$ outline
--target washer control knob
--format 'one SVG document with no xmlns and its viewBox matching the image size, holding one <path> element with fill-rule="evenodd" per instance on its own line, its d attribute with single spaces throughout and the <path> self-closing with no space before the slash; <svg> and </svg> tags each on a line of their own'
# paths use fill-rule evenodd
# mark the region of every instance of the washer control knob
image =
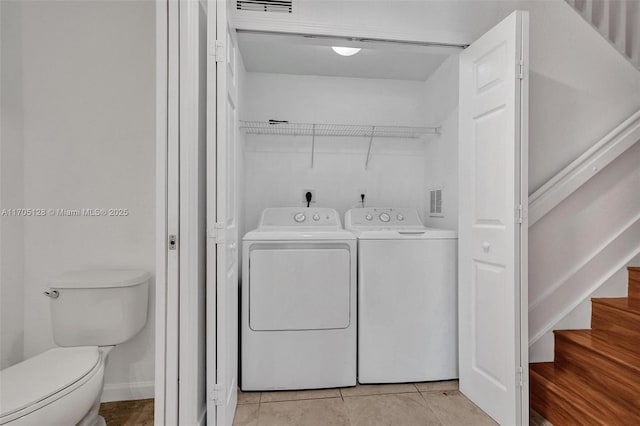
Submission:
<svg viewBox="0 0 640 426">
<path fill-rule="evenodd" d="M 385 223 L 390 221 L 390 215 L 386 213 L 381 213 L 379 216 L 379 218 L 382 222 L 386 222 Z"/>
<path fill-rule="evenodd" d="M 318 215 L 317 213 L 313 215 L 313 220 L 315 221 L 319 221 L 320 219 L 319 213 Z"/>
<path fill-rule="evenodd" d="M 373 218 L 374 217 L 370 214 L 367 214 L 365 217 L 367 221 L 371 221 Z"/>
<path fill-rule="evenodd" d="M 404 220 L 404 216 L 402 214 L 398 214 L 396 217 L 398 221 L 402 221 Z"/>
<path fill-rule="evenodd" d="M 306 218 L 304 214 L 302 213 L 297 213 L 296 215 L 295 213 L 294 220 L 299 223 L 304 222 Z"/>
</svg>

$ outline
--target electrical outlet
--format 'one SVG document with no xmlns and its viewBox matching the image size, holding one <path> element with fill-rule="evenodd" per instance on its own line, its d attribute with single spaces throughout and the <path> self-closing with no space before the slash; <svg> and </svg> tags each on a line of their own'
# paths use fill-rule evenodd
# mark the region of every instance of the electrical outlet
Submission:
<svg viewBox="0 0 640 426">
<path fill-rule="evenodd" d="M 307 192 L 311 192 L 312 195 L 311 204 L 315 204 L 317 201 L 316 195 L 316 191 L 313 189 L 303 189 L 301 193 L 301 200 L 304 206 L 308 205 L 307 204 L 306 196 Z"/>
</svg>

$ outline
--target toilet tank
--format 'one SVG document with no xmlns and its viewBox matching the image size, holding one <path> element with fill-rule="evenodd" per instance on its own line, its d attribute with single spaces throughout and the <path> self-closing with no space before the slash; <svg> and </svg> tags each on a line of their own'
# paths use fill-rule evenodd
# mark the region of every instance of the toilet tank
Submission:
<svg viewBox="0 0 640 426">
<path fill-rule="evenodd" d="M 139 270 L 99 270 L 98 269 L 66 272 L 50 281 L 50 289 L 46 294 L 50 297 L 54 342 L 60 346 L 106 346 L 115 345 L 128 341 L 143 328 L 147 320 L 148 290 L 150 276 L 147 272 Z"/>
</svg>

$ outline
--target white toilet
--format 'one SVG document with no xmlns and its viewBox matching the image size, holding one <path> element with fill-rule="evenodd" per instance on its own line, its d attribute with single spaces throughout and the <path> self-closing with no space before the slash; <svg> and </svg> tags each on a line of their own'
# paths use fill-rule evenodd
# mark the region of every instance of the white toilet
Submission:
<svg viewBox="0 0 640 426">
<path fill-rule="evenodd" d="M 102 391 L 105 366 L 108 355 L 115 345 L 128 341 L 142 329 L 147 320 L 148 289 L 149 273 L 137 270 L 87 270 L 68 272 L 50 281 L 50 289 L 44 294 L 51 298 L 51 311 L 54 339 L 55 343 L 61 347 L 48 350 L 0 372 L 0 425 L 61 425 L 104 426 L 106 421 L 98 415 Z"/>
</svg>

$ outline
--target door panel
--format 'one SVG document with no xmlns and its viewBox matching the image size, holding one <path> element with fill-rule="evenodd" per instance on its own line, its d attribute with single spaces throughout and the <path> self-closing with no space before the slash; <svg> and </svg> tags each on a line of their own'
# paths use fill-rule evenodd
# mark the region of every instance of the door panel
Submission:
<svg viewBox="0 0 640 426">
<path fill-rule="evenodd" d="M 207 401 L 207 424 L 212 425 L 232 425 L 237 399 L 238 299 L 238 254 L 236 141 L 237 137 L 236 38 L 228 23 L 228 2 L 209 0 L 208 5 L 208 27 L 207 116 L 207 228 L 208 232 L 207 255 L 207 386 L 209 394 Z"/>
<path fill-rule="evenodd" d="M 178 424 L 196 424 L 206 408 L 206 344 L 205 303 L 206 281 L 206 146 L 207 142 L 206 125 L 207 25 L 206 4 L 191 1 L 178 3 L 180 19 L 180 67 L 179 74 L 180 108 L 179 112 L 180 126 L 179 155 L 180 195 L 179 255 L 179 399 Z"/>
<path fill-rule="evenodd" d="M 526 209 L 527 205 L 526 178 L 527 145 L 526 128 L 527 77 L 525 65 L 527 61 L 528 15 L 524 12 L 515 12 L 475 42 L 460 55 L 460 192 L 459 259 L 460 388 L 463 393 L 501 424 L 521 424 L 528 421 L 527 350 L 523 342 L 527 342 L 526 277 Z"/>
<path fill-rule="evenodd" d="M 236 196 L 237 192 L 236 166 L 237 98 L 237 90 L 234 78 L 236 45 L 234 35 L 228 25 L 226 17 L 226 2 L 216 2 L 219 16 L 217 29 L 220 39 L 226 40 L 226 54 L 222 61 L 217 62 L 217 96 L 218 102 L 217 123 L 226 123 L 226 126 L 217 126 L 217 165 L 218 169 L 217 196 L 217 223 L 222 225 L 220 231 L 224 236 L 217 249 L 217 339 L 218 343 L 217 360 L 217 385 L 221 388 L 217 409 L 217 425 L 231 425 L 234 417 L 237 397 L 238 304 L 238 237 Z"/>
</svg>

